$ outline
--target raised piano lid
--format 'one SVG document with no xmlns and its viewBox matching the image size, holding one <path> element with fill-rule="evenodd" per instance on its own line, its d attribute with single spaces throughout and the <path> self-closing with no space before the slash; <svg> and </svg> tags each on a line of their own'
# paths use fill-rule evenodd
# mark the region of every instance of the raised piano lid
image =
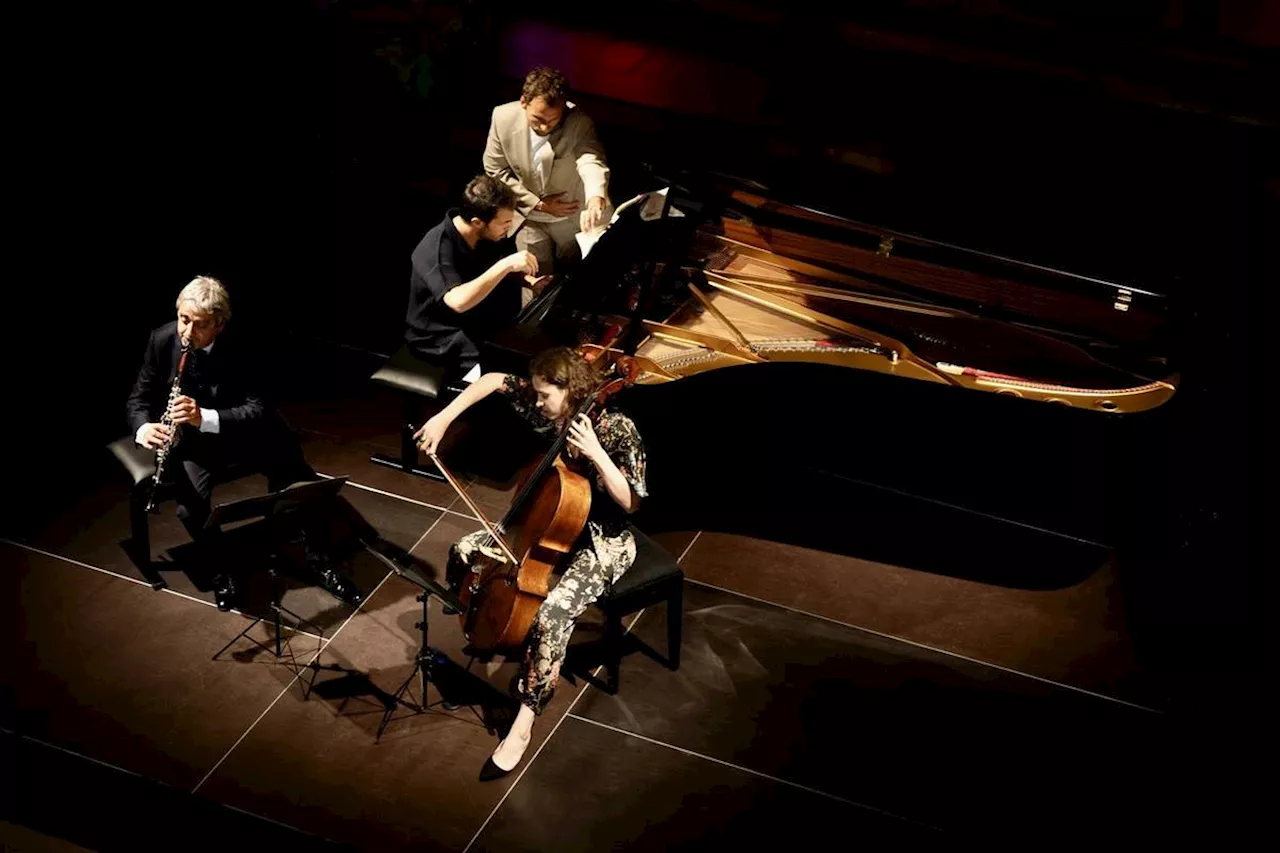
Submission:
<svg viewBox="0 0 1280 853">
<path fill-rule="evenodd" d="M 719 234 L 724 244 L 745 253 L 759 250 L 853 278 L 861 288 L 978 311 L 997 320 L 1030 321 L 1066 332 L 1104 338 L 1119 343 L 1155 343 L 1167 323 L 1167 297 L 1152 290 L 1081 275 L 885 229 L 879 229 L 836 216 L 776 202 L 734 190 Z"/>
</svg>

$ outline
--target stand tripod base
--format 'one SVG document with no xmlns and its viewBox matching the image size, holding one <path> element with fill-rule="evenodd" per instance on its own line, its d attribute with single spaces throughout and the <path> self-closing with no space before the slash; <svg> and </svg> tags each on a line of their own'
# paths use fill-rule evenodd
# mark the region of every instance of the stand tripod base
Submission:
<svg viewBox="0 0 1280 853">
<path fill-rule="evenodd" d="M 272 580 L 273 591 L 272 600 L 268 606 L 272 613 L 271 620 L 274 626 L 274 650 L 268 645 L 259 640 L 247 636 L 248 632 L 267 618 L 257 617 L 212 657 L 216 660 L 241 638 L 246 639 L 263 649 L 270 652 L 278 659 L 283 656 L 283 627 L 281 614 L 287 614 L 293 623 L 290 627 L 298 634 L 304 625 L 316 630 L 312 636 L 317 636 L 319 645 L 317 654 L 323 646 L 323 631 L 318 625 L 283 606 L 282 601 L 283 592 L 280 587 L 280 573 L 273 567 L 267 571 Z"/>
<path fill-rule="evenodd" d="M 432 676 L 434 666 L 438 663 L 444 664 L 448 660 L 446 654 L 428 645 L 428 604 L 431 596 L 425 592 L 417 596 L 417 600 L 422 604 L 422 620 L 415 625 L 422 633 L 422 644 L 416 656 L 414 666 L 409 675 L 393 695 L 393 699 L 383 717 L 375 734 L 375 743 L 379 740 L 391 722 L 397 709 L 402 705 L 408 706 L 411 710 L 410 716 L 427 713 L 433 705 L 427 701 L 427 684 L 435 680 Z M 405 700 L 405 696 L 416 678 L 419 684 L 419 702 L 415 704 Z M 449 711 L 457 710 L 461 705 L 450 701 L 443 696 L 436 704 Z"/>
<path fill-rule="evenodd" d="M 379 740 L 394 719 L 396 711 L 403 705 L 409 708 L 410 712 L 400 719 L 429 712 L 433 706 L 437 705 L 447 711 L 455 711 L 461 706 L 444 698 L 434 703 L 427 703 L 427 683 L 432 681 L 431 671 L 435 662 L 442 662 L 447 659 L 443 653 L 436 649 L 428 647 L 420 653 L 410 674 L 393 695 L 393 702 L 384 714 L 375 735 L 375 743 Z M 416 678 L 419 683 L 419 699 L 417 703 L 407 701 L 405 697 Z"/>
<path fill-rule="evenodd" d="M 269 620 L 265 617 L 255 617 L 249 625 L 233 638 L 213 656 L 213 660 L 217 660 L 232 646 L 242 638 L 273 654 L 278 659 L 283 657 L 283 625 L 280 614 L 287 613 L 295 624 L 289 627 L 297 633 L 307 633 L 300 630 L 303 625 L 316 629 L 313 635 L 318 638 L 319 645 L 323 646 L 323 639 L 318 626 L 286 608 L 272 605 L 273 617 Z M 265 621 L 271 621 L 274 626 L 274 646 L 247 635 L 254 627 Z"/>
</svg>

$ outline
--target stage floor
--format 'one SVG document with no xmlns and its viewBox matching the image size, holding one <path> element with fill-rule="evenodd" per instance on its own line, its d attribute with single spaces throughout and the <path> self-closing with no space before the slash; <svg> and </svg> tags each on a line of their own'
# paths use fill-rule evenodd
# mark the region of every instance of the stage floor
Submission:
<svg viewBox="0 0 1280 853">
<path fill-rule="evenodd" d="M 180 849 L 238 845 L 251 838 L 377 850 L 643 850 L 929 836 L 942 832 L 1028 840 L 1042 835 L 1146 836 L 1188 792 L 1186 746 L 1134 656 L 1114 562 L 1104 550 L 1080 550 L 1080 579 L 1051 589 L 1001 585 L 859 557 L 855 539 L 846 555 L 703 529 L 653 532 L 686 571 L 683 664 L 677 673 L 638 653 L 624 659 L 617 696 L 566 679 L 538 724 L 524 762 L 509 776 L 487 784 L 476 777 L 502 730 L 515 663 L 466 665 L 459 625 L 431 602 L 431 642 L 450 658 L 449 682 L 479 704 L 415 715 L 401 706 L 380 741 L 374 737 L 391 695 L 411 671 L 418 642 L 418 588 L 366 555 L 350 571 L 368 598 L 355 610 L 314 586 L 292 583 L 283 603 L 314 626 L 290 634 L 281 660 L 244 637 L 214 658 L 260 611 L 219 613 L 204 577 L 184 562 L 185 535 L 169 504 L 153 522 L 153 552 L 170 587 L 153 592 L 120 547 L 128 529 L 123 484 L 84 482 L 76 505 L 0 541 L 5 650 L 3 719 L 18 822 L 95 849 L 144 848 L 161 838 Z M 284 410 L 320 473 L 350 476 L 342 496 L 384 535 L 441 573 L 448 544 L 479 526 L 447 486 L 369 464 L 370 451 L 396 452 L 396 402 L 375 389 L 355 389 L 344 397 L 295 403 Z M 661 652 L 667 614 L 659 607 L 638 613 L 630 630 Z M 499 513 L 511 492 L 496 483 L 467 480 L 481 505 Z M 215 503 L 263 492 L 264 480 L 255 476 L 218 487 Z M 265 622 L 247 636 L 269 642 Z M 589 624 L 574 639 L 592 640 Z M 981 559 L 957 552 L 958 564 Z"/>
</svg>

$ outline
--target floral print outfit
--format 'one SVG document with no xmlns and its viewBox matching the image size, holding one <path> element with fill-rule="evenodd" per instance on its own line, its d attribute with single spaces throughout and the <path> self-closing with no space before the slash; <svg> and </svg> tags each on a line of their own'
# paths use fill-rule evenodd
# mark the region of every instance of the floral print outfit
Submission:
<svg viewBox="0 0 1280 853">
<path fill-rule="evenodd" d="M 565 562 L 567 568 L 539 609 L 528 639 L 524 663 L 516 685 L 521 702 L 540 714 L 552 697 L 576 619 L 629 570 L 635 559 L 636 543 L 626 523 L 627 514 L 608 494 L 601 476 L 591 465 L 592 500 L 587 525 Z M 647 497 L 645 477 L 646 460 L 643 443 L 631 418 L 612 409 L 600 414 L 593 427 L 603 450 L 617 466 L 639 498 Z M 553 439 L 563 426 L 542 416 L 529 380 L 509 374 L 500 392 L 508 399 L 515 411 L 539 433 Z M 487 538 L 487 532 L 480 530 L 461 538 L 450 550 L 447 577 L 452 585 L 459 584 Z"/>
</svg>

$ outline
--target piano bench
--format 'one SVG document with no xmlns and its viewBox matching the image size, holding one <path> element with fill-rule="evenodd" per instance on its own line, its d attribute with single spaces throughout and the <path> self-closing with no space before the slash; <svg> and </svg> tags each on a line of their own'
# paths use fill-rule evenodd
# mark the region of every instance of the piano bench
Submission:
<svg viewBox="0 0 1280 853">
<path fill-rule="evenodd" d="M 441 365 L 421 359 L 413 354 L 407 346 L 403 346 L 370 377 L 373 383 L 396 391 L 402 399 L 400 434 L 401 451 L 398 457 L 380 453 L 371 455 L 370 462 L 443 482 L 444 476 L 433 466 L 423 467 L 418 464 L 419 452 L 412 435 L 419 425 L 414 422 L 419 418 L 423 400 L 446 401 L 456 396 L 466 386 L 445 383 L 446 369 Z"/>
<path fill-rule="evenodd" d="M 602 684 L 589 673 L 583 673 L 584 678 L 607 693 L 616 694 L 619 685 L 621 659 L 631 646 L 674 671 L 679 670 L 682 635 L 684 575 L 673 556 L 634 526 L 629 526 L 636 540 L 637 550 L 635 562 L 613 587 L 594 604 L 605 615 L 604 648 L 604 665 L 607 671 L 607 680 Z M 667 637 L 667 654 L 665 658 L 633 634 L 624 632 L 623 621 L 628 615 L 662 602 L 666 603 Z"/>
<path fill-rule="evenodd" d="M 134 436 L 125 436 L 107 445 L 107 450 L 123 467 L 132 481 L 129 500 L 130 536 L 122 545 L 131 560 L 154 590 L 164 589 L 167 584 L 154 568 L 151 560 L 150 529 L 146 506 L 152 496 L 152 485 L 156 464 L 156 452 L 135 444 Z M 233 463 L 217 471 L 213 481 L 215 485 L 228 482 L 257 473 L 257 469 L 250 465 Z M 165 482 L 157 496 L 157 504 L 172 497 L 174 477 L 186 475 L 176 466 L 166 470 Z"/>
</svg>

